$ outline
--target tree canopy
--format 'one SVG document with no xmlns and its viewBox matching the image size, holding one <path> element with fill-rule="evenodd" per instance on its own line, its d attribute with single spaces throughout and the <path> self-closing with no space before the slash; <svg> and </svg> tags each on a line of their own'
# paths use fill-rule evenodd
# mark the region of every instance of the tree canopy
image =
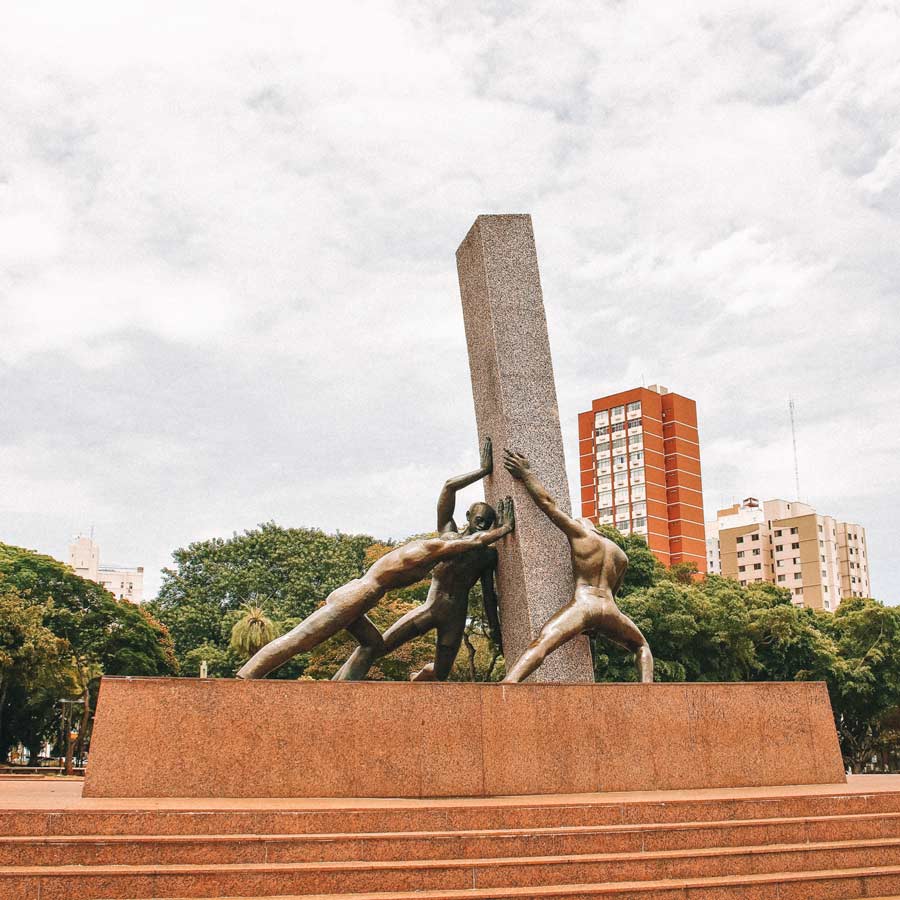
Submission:
<svg viewBox="0 0 900 900">
<path fill-rule="evenodd" d="M 58 700 L 82 697 L 83 709 L 81 740 L 85 739 L 92 706 L 92 695 L 100 675 L 163 675 L 177 672 L 177 664 L 169 633 L 146 609 L 115 597 L 98 584 L 81 578 L 55 559 L 24 549 L 0 543 L 0 752 L 5 756 L 10 745 L 20 741 L 33 749 L 54 734 Z"/>
</svg>

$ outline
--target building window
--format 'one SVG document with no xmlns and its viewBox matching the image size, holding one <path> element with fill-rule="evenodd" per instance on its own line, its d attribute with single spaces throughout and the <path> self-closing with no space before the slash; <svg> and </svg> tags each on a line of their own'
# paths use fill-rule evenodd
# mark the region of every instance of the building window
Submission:
<svg viewBox="0 0 900 900">
<path fill-rule="evenodd" d="M 644 457 L 643 452 L 640 451 L 636 452 L 632 452 L 630 455 L 630 464 L 632 468 L 642 465 Z"/>
<path fill-rule="evenodd" d="M 608 454 L 610 450 L 610 445 L 609 441 L 607 441 L 598 444 L 596 449 L 598 454 Z"/>
<path fill-rule="evenodd" d="M 760 537 L 758 533 L 752 535 L 751 538 L 752 541 L 759 541 Z"/>
<path fill-rule="evenodd" d="M 826 559 L 825 555 L 821 555 L 821 562 L 825 563 Z"/>
<path fill-rule="evenodd" d="M 742 550 L 737 552 L 737 557 L 739 558 L 743 558 L 745 555 L 745 551 Z"/>
<path fill-rule="evenodd" d="M 632 500 L 644 500 L 646 496 L 646 492 L 645 488 L 642 484 L 641 486 L 635 486 L 632 490 Z"/>
<path fill-rule="evenodd" d="M 752 555 L 756 556 L 761 555 L 761 550 L 758 548 L 754 548 L 752 551 Z"/>
<path fill-rule="evenodd" d="M 641 410 L 641 401 L 633 401 L 627 404 L 627 409 L 628 413 L 639 413 Z"/>
<path fill-rule="evenodd" d="M 614 423 L 611 428 L 613 434 L 624 432 L 625 428 L 624 423 Z"/>
<path fill-rule="evenodd" d="M 784 560 L 780 559 L 776 561 L 776 567 L 783 567 L 784 565 Z"/>
<path fill-rule="evenodd" d="M 775 551 L 777 552 L 781 552 L 783 549 L 783 545 L 776 545 L 775 547 Z"/>
<path fill-rule="evenodd" d="M 799 542 L 795 542 L 791 544 L 791 549 L 795 550 L 800 548 L 800 546 Z"/>
<path fill-rule="evenodd" d="M 795 581 L 796 580 L 801 580 L 802 577 L 800 572 L 795 572 L 793 576 Z"/>
<path fill-rule="evenodd" d="M 605 517 L 612 516 L 613 510 L 611 506 L 606 506 L 598 510 L 598 515 L 601 517 Z"/>
<path fill-rule="evenodd" d="M 744 543 L 744 537 L 742 536 L 738 536 L 736 539 L 736 543 Z"/>
<path fill-rule="evenodd" d="M 610 489 L 611 485 L 611 479 L 608 475 L 604 477 L 598 478 L 598 489 L 602 490 L 606 490 Z"/>
<path fill-rule="evenodd" d="M 798 527 L 791 527 L 790 532 L 791 535 L 800 533 Z"/>
<path fill-rule="evenodd" d="M 612 492 L 606 492 L 598 495 L 597 502 L 599 506 L 607 506 L 611 505 L 612 501 Z"/>
<path fill-rule="evenodd" d="M 633 524 L 635 528 L 642 528 L 646 527 L 647 523 L 646 518 L 642 517 L 638 517 L 633 520 Z"/>
<path fill-rule="evenodd" d="M 617 521 L 616 526 L 617 530 L 623 533 L 627 533 L 629 529 L 629 521 Z"/>
<path fill-rule="evenodd" d="M 626 446 L 626 442 L 624 438 L 613 441 L 612 445 L 613 451 L 617 452 L 625 450 Z"/>
<path fill-rule="evenodd" d="M 774 536 L 777 537 L 781 537 L 782 535 L 782 530 L 779 529 L 774 532 Z"/>
<path fill-rule="evenodd" d="M 761 567 L 761 563 L 755 563 L 753 566 L 754 570 L 761 570 L 762 566 Z"/>
<path fill-rule="evenodd" d="M 613 417 L 620 416 L 624 416 L 624 406 L 616 406 L 611 409 L 611 414 Z"/>
<path fill-rule="evenodd" d="M 786 579 L 786 575 L 782 574 L 781 574 L 777 576 L 777 581 L 780 582 L 784 582 Z"/>
<path fill-rule="evenodd" d="M 632 470 L 632 483 L 644 483 L 644 468 L 637 468 Z"/>
<path fill-rule="evenodd" d="M 739 572 L 745 572 L 746 570 L 746 566 L 742 565 L 737 568 L 739 568 Z"/>
<path fill-rule="evenodd" d="M 823 525 L 821 524 L 818 525 L 818 530 L 819 532 L 823 532 Z"/>
</svg>

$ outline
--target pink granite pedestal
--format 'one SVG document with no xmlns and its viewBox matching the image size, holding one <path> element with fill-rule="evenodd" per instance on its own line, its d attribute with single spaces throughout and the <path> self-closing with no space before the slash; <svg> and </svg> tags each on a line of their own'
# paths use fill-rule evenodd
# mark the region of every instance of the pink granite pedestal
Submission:
<svg viewBox="0 0 900 900">
<path fill-rule="evenodd" d="M 167 678 L 103 678 L 83 793 L 89 797 L 471 797 L 844 783 L 845 779 L 828 696 L 823 683 L 561 684 L 443 684 L 258 681 Z"/>
</svg>

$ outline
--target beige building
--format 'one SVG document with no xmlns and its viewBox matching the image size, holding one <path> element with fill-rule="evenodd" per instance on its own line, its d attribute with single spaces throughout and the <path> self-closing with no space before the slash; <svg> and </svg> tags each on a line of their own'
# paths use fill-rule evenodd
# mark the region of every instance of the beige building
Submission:
<svg viewBox="0 0 900 900">
<path fill-rule="evenodd" d="M 761 504 L 754 498 L 748 498 L 742 503 L 717 512 L 717 519 L 706 525 L 707 567 L 709 572 L 736 579 L 743 584 L 759 581 L 767 581 L 790 590 L 795 605 L 834 611 L 844 597 L 870 597 L 869 567 L 865 529 L 858 525 L 839 522 L 829 516 L 820 515 L 810 506 L 798 501 L 770 500 Z"/>
<path fill-rule="evenodd" d="M 100 546 L 90 538 L 79 535 L 69 547 L 69 565 L 77 575 L 100 584 L 119 599 L 126 599 L 134 603 L 141 603 L 143 598 L 143 567 L 100 566 Z"/>
</svg>

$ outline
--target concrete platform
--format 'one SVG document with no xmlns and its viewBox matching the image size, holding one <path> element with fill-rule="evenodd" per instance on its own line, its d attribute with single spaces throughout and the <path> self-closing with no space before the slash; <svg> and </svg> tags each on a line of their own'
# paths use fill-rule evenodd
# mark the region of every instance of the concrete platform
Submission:
<svg viewBox="0 0 900 900">
<path fill-rule="evenodd" d="M 475 797 L 802 784 L 843 784 L 844 774 L 827 691 L 822 683 L 569 684 L 431 684 L 103 678 L 85 786 L 86 797 Z"/>
</svg>

